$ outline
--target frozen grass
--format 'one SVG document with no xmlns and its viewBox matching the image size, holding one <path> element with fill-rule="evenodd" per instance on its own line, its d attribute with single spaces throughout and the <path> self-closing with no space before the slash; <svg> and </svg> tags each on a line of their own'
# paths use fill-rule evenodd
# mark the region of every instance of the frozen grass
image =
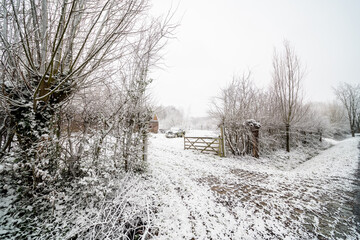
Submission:
<svg viewBox="0 0 360 240">
<path fill-rule="evenodd" d="M 167 139 L 160 135 L 154 135 L 151 141 L 151 153 L 149 158 L 154 184 L 159 187 L 156 191 L 159 208 L 154 222 L 159 230 L 156 239 L 268 239 L 298 239 L 321 238 L 327 239 L 346 238 L 354 239 L 360 237 L 351 207 L 353 175 L 357 167 L 358 152 L 357 147 L 358 139 L 348 139 L 325 151 L 316 157 L 307 161 L 301 152 L 280 155 L 285 159 L 271 159 L 254 159 L 249 157 L 241 158 L 220 158 L 216 156 L 187 150 L 183 150 L 182 139 Z M 285 160 L 292 161 L 290 165 Z M 339 166 L 343 166 L 340 172 Z"/>
<path fill-rule="evenodd" d="M 360 239 L 359 228 L 352 211 L 354 180 L 354 174 L 358 165 L 358 138 L 353 138 L 338 142 L 331 142 L 334 146 L 322 152 L 306 153 L 302 148 L 289 154 L 282 151 L 277 152 L 271 157 L 256 159 L 249 157 L 225 158 L 183 149 L 183 138 L 166 139 L 162 134 L 150 136 L 148 164 L 148 172 L 140 174 L 128 174 L 119 172 L 117 179 L 107 175 L 86 177 L 68 186 L 62 186 L 63 192 L 52 192 L 47 199 L 40 197 L 35 205 L 42 208 L 38 209 L 16 203 L 16 192 L 10 189 L 7 196 L 2 194 L 0 209 L 0 238 L 5 239 L 29 238 L 48 239 L 142 239 L 315 239 Z M 315 158 L 308 159 L 312 154 L 318 154 Z"/>
</svg>

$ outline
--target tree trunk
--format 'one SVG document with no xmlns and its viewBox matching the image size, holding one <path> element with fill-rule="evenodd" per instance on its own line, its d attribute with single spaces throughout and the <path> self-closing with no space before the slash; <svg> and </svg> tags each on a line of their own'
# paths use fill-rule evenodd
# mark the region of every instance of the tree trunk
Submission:
<svg viewBox="0 0 360 240">
<path fill-rule="evenodd" d="M 23 183 L 33 187 L 33 191 L 37 188 L 38 184 L 43 181 L 43 176 L 55 176 L 57 165 L 57 161 L 55 152 L 56 146 L 50 143 L 54 140 L 52 138 L 51 140 L 53 123 L 55 113 L 52 106 L 40 104 L 37 107 L 36 111 L 30 106 L 26 106 L 15 108 L 11 111 L 11 115 L 13 116 L 16 123 L 15 128 L 16 137 L 22 152 L 22 157 L 26 163 L 31 165 L 31 167 L 22 170 L 22 175 Z M 46 175 L 38 175 L 39 172 Z"/>
<path fill-rule="evenodd" d="M 148 138 L 146 130 L 145 132 L 144 130 L 142 136 L 143 140 L 142 138 L 143 142 L 143 149 L 142 147 L 143 154 L 142 159 L 143 157 L 143 161 L 147 161 L 148 151 Z"/>
<path fill-rule="evenodd" d="M 286 151 L 289 152 L 290 152 L 290 125 L 288 124 L 286 124 Z"/>
</svg>

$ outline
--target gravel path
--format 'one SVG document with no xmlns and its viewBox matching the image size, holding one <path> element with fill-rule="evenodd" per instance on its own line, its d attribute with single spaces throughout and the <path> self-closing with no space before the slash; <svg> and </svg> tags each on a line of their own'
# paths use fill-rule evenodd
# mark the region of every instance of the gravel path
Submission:
<svg viewBox="0 0 360 240">
<path fill-rule="evenodd" d="M 352 139 L 346 140 L 323 152 L 319 155 L 290 171 L 283 171 L 267 166 L 262 166 L 256 159 L 246 158 L 242 159 L 222 158 L 183 149 L 183 139 L 166 139 L 161 135 L 157 135 L 151 141 L 151 148 L 149 160 L 154 182 L 160 182 L 156 191 L 159 200 L 157 218 L 155 222 L 159 229 L 159 233 L 156 239 L 307 239 L 315 238 L 320 239 L 360 239 L 359 222 L 359 212 L 360 194 L 359 190 L 360 162 L 359 150 L 360 146 L 358 139 Z"/>
</svg>

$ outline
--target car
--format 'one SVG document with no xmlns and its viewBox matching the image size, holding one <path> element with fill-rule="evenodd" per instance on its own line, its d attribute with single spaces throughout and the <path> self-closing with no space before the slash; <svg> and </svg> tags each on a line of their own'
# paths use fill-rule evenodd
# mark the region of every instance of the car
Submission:
<svg viewBox="0 0 360 240">
<path fill-rule="evenodd" d="M 179 130 L 176 132 L 177 137 L 184 137 L 185 135 L 185 131 L 181 129 L 177 129 Z"/>
<path fill-rule="evenodd" d="M 175 132 L 170 131 L 167 131 L 165 135 L 165 137 L 170 138 L 174 138 L 178 136 L 174 133 Z"/>
<path fill-rule="evenodd" d="M 179 128 L 172 128 L 166 133 L 166 137 L 170 137 L 168 138 L 175 137 L 184 137 L 185 135 L 185 131 Z"/>
</svg>

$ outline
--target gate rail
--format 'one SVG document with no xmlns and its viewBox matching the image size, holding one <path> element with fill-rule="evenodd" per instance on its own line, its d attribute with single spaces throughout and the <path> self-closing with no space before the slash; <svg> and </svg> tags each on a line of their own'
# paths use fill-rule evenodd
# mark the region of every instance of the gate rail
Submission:
<svg viewBox="0 0 360 240">
<path fill-rule="evenodd" d="M 224 153 L 223 148 L 224 150 L 223 143 L 221 137 L 216 138 L 208 137 L 184 137 L 184 149 L 187 150 L 187 149 L 198 150 L 202 152 L 209 153 L 213 152 L 214 153 L 219 155 L 220 156 L 224 156 Z"/>
</svg>

